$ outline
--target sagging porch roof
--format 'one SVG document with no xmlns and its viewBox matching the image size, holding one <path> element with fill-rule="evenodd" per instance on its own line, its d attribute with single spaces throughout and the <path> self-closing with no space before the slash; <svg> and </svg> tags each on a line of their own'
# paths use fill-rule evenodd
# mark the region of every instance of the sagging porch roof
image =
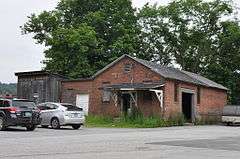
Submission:
<svg viewBox="0 0 240 159">
<path fill-rule="evenodd" d="M 146 83 L 148 84 L 144 83 L 123 83 L 121 84 L 117 84 L 105 86 L 104 89 L 111 90 L 124 90 L 122 91 L 127 90 L 146 90 L 158 88 L 164 86 L 164 83 Z"/>
</svg>

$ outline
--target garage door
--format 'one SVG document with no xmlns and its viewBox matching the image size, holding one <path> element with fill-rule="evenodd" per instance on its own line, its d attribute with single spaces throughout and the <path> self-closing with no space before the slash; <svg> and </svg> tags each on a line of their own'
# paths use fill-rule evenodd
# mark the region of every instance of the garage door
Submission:
<svg viewBox="0 0 240 159">
<path fill-rule="evenodd" d="M 76 106 L 80 107 L 81 108 L 82 108 L 86 115 L 88 114 L 89 104 L 89 94 L 78 94 L 76 97 Z"/>
</svg>

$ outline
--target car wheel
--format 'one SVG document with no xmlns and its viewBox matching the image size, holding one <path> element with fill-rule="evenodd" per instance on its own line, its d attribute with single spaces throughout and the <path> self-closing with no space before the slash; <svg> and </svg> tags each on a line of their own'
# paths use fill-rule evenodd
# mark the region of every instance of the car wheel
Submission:
<svg viewBox="0 0 240 159">
<path fill-rule="evenodd" d="M 48 125 L 41 125 L 42 128 L 48 128 Z"/>
<path fill-rule="evenodd" d="M 30 125 L 26 126 L 27 131 L 34 131 L 36 129 L 37 125 Z"/>
<path fill-rule="evenodd" d="M 53 118 L 51 121 L 51 127 L 54 129 L 59 129 L 60 128 L 60 124 L 58 119 L 57 118 Z"/>
<path fill-rule="evenodd" d="M 5 122 L 3 117 L 0 116 L 0 131 L 7 129 L 6 128 L 5 124 L 3 123 Z"/>
<path fill-rule="evenodd" d="M 80 123 L 79 125 L 72 125 L 72 128 L 75 129 L 79 129 L 81 127 Z"/>
</svg>

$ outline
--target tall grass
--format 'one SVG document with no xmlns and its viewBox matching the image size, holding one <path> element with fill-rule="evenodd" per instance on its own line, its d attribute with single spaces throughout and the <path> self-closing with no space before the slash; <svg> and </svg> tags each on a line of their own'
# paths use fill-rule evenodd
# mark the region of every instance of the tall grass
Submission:
<svg viewBox="0 0 240 159">
<path fill-rule="evenodd" d="M 176 126 L 180 126 L 184 125 L 185 121 L 183 115 L 179 114 L 171 116 L 167 119 L 164 119 L 158 116 L 156 116 L 144 117 L 142 113 L 140 111 L 136 110 L 135 110 L 131 112 L 133 113 L 123 115 L 118 118 L 115 118 L 107 116 L 96 116 L 90 115 L 86 117 L 86 122 L 87 126 L 92 127 L 116 127 L 135 128 L 148 128 L 163 127 Z"/>
</svg>

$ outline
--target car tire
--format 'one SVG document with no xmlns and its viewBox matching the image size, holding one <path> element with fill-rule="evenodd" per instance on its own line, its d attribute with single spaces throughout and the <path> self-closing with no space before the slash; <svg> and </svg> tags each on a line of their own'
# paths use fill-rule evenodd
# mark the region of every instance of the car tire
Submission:
<svg viewBox="0 0 240 159">
<path fill-rule="evenodd" d="M 41 125 L 42 128 L 48 128 L 48 125 Z"/>
<path fill-rule="evenodd" d="M 72 125 L 72 128 L 75 129 L 75 130 L 80 128 L 82 126 L 79 124 L 75 125 Z"/>
<path fill-rule="evenodd" d="M 37 125 L 30 125 L 26 126 L 27 131 L 34 131 L 36 129 Z"/>
<path fill-rule="evenodd" d="M 0 131 L 2 131 L 6 129 L 4 117 L 0 116 Z"/>
<path fill-rule="evenodd" d="M 57 118 L 53 118 L 51 121 L 51 127 L 54 129 L 59 129 L 60 128 L 60 124 L 58 119 Z"/>
</svg>

